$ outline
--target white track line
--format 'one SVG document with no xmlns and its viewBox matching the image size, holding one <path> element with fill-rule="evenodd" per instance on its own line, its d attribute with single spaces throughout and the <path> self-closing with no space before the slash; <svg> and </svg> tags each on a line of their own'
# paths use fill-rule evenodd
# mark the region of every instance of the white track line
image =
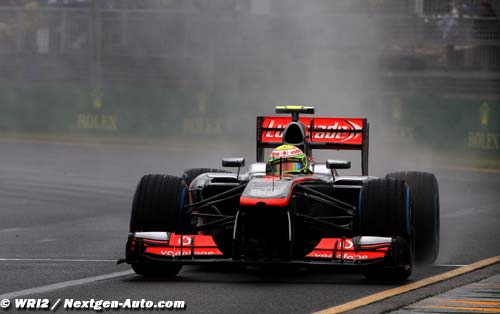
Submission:
<svg viewBox="0 0 500 314">
<path fill-rule="evenodd" d="M 7 293 L 0 295 L 0 299 L 10 299 L 30 295 L 44 293 L 73 286 L 81 285 L 103 280 L 130 275 L 134 273 L 133 270 L 124 271 L 118 272 L 97 276 L 74 280 L 61 282 L 53 284 L 16 291 Z"/>
<path fill-rule="evenodd" d="M 13 232 L 21 230 L 21 228 L 7 228 L 3 229 L 0 229 L 0 232 Z"/>
<path fill-rule="evenodd" d="M 117 263 L 117 260 L 97 259 L 45 259 L 25 258 L 0 258 L 0 261 L 31 261 L 52 262 L 112 262 Z"/>
</svg>

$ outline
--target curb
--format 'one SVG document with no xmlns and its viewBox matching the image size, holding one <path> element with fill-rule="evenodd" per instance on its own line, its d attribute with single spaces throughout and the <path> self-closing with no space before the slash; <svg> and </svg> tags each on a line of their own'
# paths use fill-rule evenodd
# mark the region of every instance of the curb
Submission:
<svg viewBox="0 0 500 314">
<path fill-rule="evenodd" d="M 377 302 L 405 293 L 421 288 L 440 282 L 489 266 L 500 263 L 500 255 L 493 257 L 470 264 L 451 271 L 447 272 L 427 278 L 405 285 L 380 292 L 363 298 L 319 311 L 313 314 L 337 314 L 346 312 Z"/>
</svg>

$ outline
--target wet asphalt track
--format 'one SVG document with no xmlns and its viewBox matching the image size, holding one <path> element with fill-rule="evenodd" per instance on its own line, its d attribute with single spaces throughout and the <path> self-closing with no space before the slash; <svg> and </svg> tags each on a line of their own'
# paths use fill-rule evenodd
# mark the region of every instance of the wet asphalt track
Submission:
<svg viewBox="0 0 500 314">
<path fill-rule="evenodd" d="M 0 145 L 0 295 L 21 290 L 50 284 L 122 271 L 129 269 L 127 265 L 116 265 L 113 261 L 123 257 L 131 202 L 137 181 L 144 173 L 168 173 L 180 175 L 185 168 L 206 166 L 219 167 L 221 156 L 253 156 L 252 147 L 244 149 L 236 145 L 205 151 L 202 159 L 192 148 L 181 145 L 172 148 L 140 147 L 121 147 L 117 145 L 72 145 L 3 140 Z M 36 295 L 36 297 L 58 298 L 122 300 L 128 298 L 136 300 L 185 300 L 187 305 L 186 313 L 309 313 L 397 286 L 393 284 L 367 283 L 360 274 L 332 272 L 328 273 L 288 272 L 273 274 L 235 269 L 185 267 L 178 278 L 171 280 L 149 280 L 131 275 L 66 288 Z M 437 174 L 441 190 L 441 251 L 437 264 L 446 265 L 468 264 L 500 253 L 499 237 L 500 233 L 500 174 L 453 170 L 433 169 Z M 415 269 L 412 281 L 452 269 L 452 267 L 436 266 Z"/>
</svg>

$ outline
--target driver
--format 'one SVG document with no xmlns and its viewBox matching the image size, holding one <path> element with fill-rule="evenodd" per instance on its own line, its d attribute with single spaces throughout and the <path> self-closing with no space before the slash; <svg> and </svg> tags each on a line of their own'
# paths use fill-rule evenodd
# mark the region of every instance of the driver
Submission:
<svg viewBox="0 0 500 314">
<path fill-rule="evenodd" d="M 287 144 L 285 144 L 278 147 L 272 151 L 267 162 L 266 173 L 268 175 L 298 174 L 306 174 L 311 173 L 308 160 L 306 156 L 301 149 L 295 146 Z"/>
</svg>

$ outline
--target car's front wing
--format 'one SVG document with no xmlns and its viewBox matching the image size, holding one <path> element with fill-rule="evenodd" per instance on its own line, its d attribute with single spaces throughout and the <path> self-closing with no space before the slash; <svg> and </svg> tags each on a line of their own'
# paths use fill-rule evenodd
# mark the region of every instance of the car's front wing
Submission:
<svg viewBox="0 0 500 314">
<path fill-rule="evenodd" d="M 410 262 L 407 257 L 402 258 L 398 257 L 399 247 L 407 244 L 402 238 L 362 236 L 353 238 L 323 238 L 311 252 L 299 259 L 254 259 L 236 258 L 225 256 L 210 235 L 180 235 L 168 232 L 136 232 L 129 234 L 126 250 L 126 262 L 131 264 L 141 262 L 173 262 L 188 265 L 214 263 L 220 264 L 224 263 L 255 264 L 286 264 L 309 265 L 351 265 L 358 266 L 380 264 L 387 266 L 401 266 Z"/>
</svg>

